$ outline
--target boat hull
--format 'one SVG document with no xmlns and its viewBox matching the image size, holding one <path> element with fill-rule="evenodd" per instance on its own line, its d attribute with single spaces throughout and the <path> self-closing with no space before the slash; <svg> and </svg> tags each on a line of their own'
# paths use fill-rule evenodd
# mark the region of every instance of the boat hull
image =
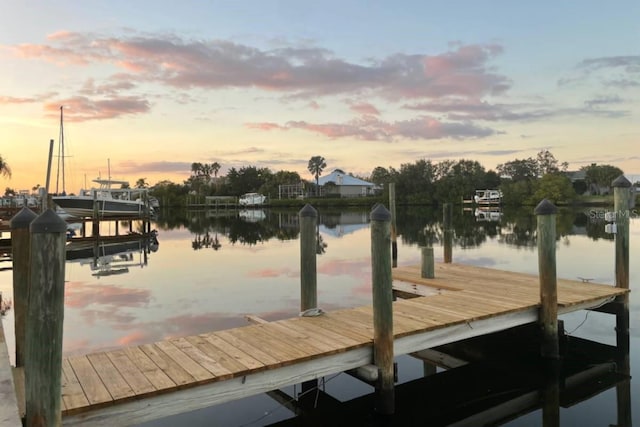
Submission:
<svg viewBox="0 0 640 427">
<path fill-rule="evenodd" d="M 69 215 L 80 218 L 87 217 L 93 217 L 94 213 L 94 201 L 97 205 L 98 216 L 103 217 L 139 217 L 145 214 L 146 209 L 143 203 L 139 201 L 119 200 L 106 200 L 68 196 L 66 197 L 53 197 L 53 201 Z"/>
</svg>

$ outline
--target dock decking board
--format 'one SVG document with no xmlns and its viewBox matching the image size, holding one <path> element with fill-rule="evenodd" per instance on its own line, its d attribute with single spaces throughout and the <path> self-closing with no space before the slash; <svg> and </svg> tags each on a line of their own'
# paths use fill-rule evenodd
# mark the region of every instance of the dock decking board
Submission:
<svg viewBox="0 0 640 427">
<path fill-rule="evenodd" d="M 371 363 L 372 355 L 373 320 L 372 306 L 330 311 L 319 317 L 301 317 L 213 332 L 78 357 L 69 357 L 63 361 L 63 415 L 68 416 L 92 411 L 95 407 L 164 395 L 173 390 L 199 389 L 203 386 L 224 390 L 230 396 L 242 392 L 229 390 L 243 386 L 246 378 L 270 378 L 278 375 L 279 370 L 290 372 L 307 368 L 306 378 L 346 366 Z M 506 319 L 532 319 L 539 304 L 539 286 L 537 276 L 455 264 L 437 264 L 435 279 L 421 279 L 419 267 L 401 267 L 393 271 L 394 279 L 445 290 L 441 293 L 394 302 L 394 332 L 400 351 L 417 351 L 420 342 L 430 342 L 424 333 L 432 333 L 438 342 L 446 341 L 451 330 L 464 330 L 466 334 L 479 333 L 468 330 L 472 322 Z M 558 279 L 559 304 L 565 312 L 595 304 L 627 292 L 611 286 Z M 308 368 L 319 360 L 338 361 L 335 366 L 318 368 L 318 374 Z M 486 330 L 495 330 L 498 326 L 494 323 Z M 230 382 L 219 387 L 212 385 L 223 382 Z M 287 377 L 283 381 L 296 379 Z"/>
</svg>

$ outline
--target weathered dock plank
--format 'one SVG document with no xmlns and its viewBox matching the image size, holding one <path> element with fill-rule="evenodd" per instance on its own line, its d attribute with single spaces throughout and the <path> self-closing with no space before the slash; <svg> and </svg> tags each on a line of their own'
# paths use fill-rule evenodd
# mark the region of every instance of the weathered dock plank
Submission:
<svg viewBox="0 0 640 427">
<path fill-rule="evenodd" d="M 73 368 L 63 383 L 65 425 L 126 425 L 216 404 L 370 364 L 373 359 L 373 315 L 371 306 L 330 311 L 318 317 L 299 317 L 170 340 L 83 357 L 68 358 L 64 366 Z M 537 276 L 452 264 L 438 264 L 434 279 L 422 279 L 418 267 L 400 267 L 393 275 L 418 286 L 430 286 L 447 291 L 394 302 L 393 325 L 395 355 L 405 354 L 537 321 L 540 301 L 539 285 Z M 564 280 L 558 280 L 558 312 L 563 313 L 599 305 L 628 291 L 610 286 Z M 79 394 L 78 384 L 85 393 L 84 400 Z"/>
<path fill-rule="evenodd" d="M 17 400 L 12 370 L 10 363 L 8 350 L 5 339 L 2 322 L 0 319 L 0 425 L 10 427 L 18 427 L 22 426 L 18 406 L 18 398 Z"/>
</svg>

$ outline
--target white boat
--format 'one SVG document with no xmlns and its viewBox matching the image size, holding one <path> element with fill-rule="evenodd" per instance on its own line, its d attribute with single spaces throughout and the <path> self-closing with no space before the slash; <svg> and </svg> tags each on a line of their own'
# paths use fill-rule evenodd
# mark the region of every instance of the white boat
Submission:
<svg viewBox="0 0 640 427">
<path fill-rule="evenodd" d="M 263 205 L 266 200 L 266 196 L 259 193 L 247 193 L 239 197 L 238 201 L 239 205 L 244 206 L 252 206 Z"/>
<path fill-rule="evenodd" d="M 132 189 L 128 188 L 128 182 L 124 181 L 98 178 L 92 181 L 100 186 L 89 190 L 81 190 L 78 195 L 62 196 L 54 196 L 53 201 L 68 214 L 76 218 L 92 217 L 96 210 L 99 217 L 139 217 L 152 213 L 152 208 L 144 202 L 143 190 L 139 189 Z"/>
<path fill-rule="evenodd" d="M 476 194 L 474 197 L 474 203 L 481 205 L 494 205 L 501 204 L 503 195 L 501 190 L 492 190 L 488 189 L 486 190 L 476 190 Z"/>
<path fill-rule="evenodd" d="M 481 222 L 483 221 L 488 222 L 496 222 L 501 220 L 503 213 L 499 207 L 480 207 L 475 209 L 474 214 L 476 221 Z"/>
</svg>

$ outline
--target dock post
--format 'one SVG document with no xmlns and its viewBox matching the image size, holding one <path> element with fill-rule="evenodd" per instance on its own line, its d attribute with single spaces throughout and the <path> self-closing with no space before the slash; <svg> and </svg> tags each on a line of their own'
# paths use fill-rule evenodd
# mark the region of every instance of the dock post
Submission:
<svg viewBox="0 0 640 427">
<path fill-rule="evenodd" d="M 65 254 L 66 224 L 53 210 L 49 209 L 30 223 L 31 242 L 30 249 L 30 285 L 27 310 L 24 370 L 25 380 L 26 427 L 43 426 L 61 426 L 61 392 L 62 349 L 64 306 Z"/>
<path fill-rule="evenodd" d="M 30 267 L 29 263 L 30 255 L 30 242 L 29 225 L 37 216 L 34 212 L 24 206 L 10 221 L 13 274 L 13 304 L 15 324 L 15 361 L 16 367 L 22 367 L 24 363 L 25 335 L 25 328 L 27 308 L 27 299 L 29 294 L 30 274 Z"/>
<path fill-rule="evenodd" d="M 614 205 L 616 229 L 615 238 L 615 284 L 617 288 L 629 289 L 629 238 L 630 204 L 631 182 L 622 175 L 612 182 L 614 190 Z M 616 338 L 618 357 L 618 372 L 628 375 L 630 374 L 630 360 L 629 356 L 630 346 L 630 328 L 629 293 L 615 298 L 619 308 L 616 312 Z M 625 380 L 616 386 L 618 426 L 632 426 L 630 380 Z"/>
<path fill-rule="evenodd" d="M 550 361 L 557 361 L 559 356 L 558 321 L 557 290 L 556 261 L 556 219 L 557 207 L 547 199 L 543 199 L 537 206 L 534 212 L 537 216 L 537 242 L 541 308 L 539 315 L 539 323 L 542 329 L 541 356 Z"/>
<path fill-rule="evenodd" d="M 378 381 L 376 387 L 376 411 L 381 414 L 390 415 L 395 412 L 394 370 L 394 352 L 392 294 L 392 278 L 390 249 L 391 229 L 391 214 L 381 203 L 371 213 L 371 241 L 373 304 L 374 338 L 374 362 L 377 366 L 379 371 Z"/>
<path fill-rule="evenodd" d="M 299 212 L 300 224 L 300 261 L 301 273 L 300 277 L 301 281 L 301 311 L 317 307 L 317 278 L 316 255 L 316 238 L 317 210 L 307 203 Z"/>
<path fill-rule="evenodd" d="M 389 202 L 391 218 L 391 239 L 392 266 L 393 268 L 397 267 L 397 258 L 398 254 L 397 243 L 396 208 L 395 183 L 389 183 Z"/>
<path fill-rule="evenodd" d="M 443 208 L 444 249 L 444 263 L 452 263 L 452 254 L 453 232 L 452 220 L 453 212 L 453 205 L 450 203 L 444 203 Z"/>
<path fill-rule="evenodd" d="M 97 199 L 97 191 L 93 189 L 93 205 L 92 232 L 92 236 L 95 237 L 99 236 L 99 203 Z"/>
<path fill-rule="evenodd" d="M 307 204 L 299 211 L 300 233 L 300 290 L 301 294 L 300 311 L 303 312 L 308 309 L 317 308 L 317 262 L 316 257 L 317 240 L 316 232 L 318 211 L 309 204 Z M 318 387 L 317 379 L 312 380 L 306 381 L 301 384 L 301 403 L 308 404 L 314 396 L 308 394 L 309 391 Z"/>
<path fill-rule="evenodd" d="M 421 278 L 435 278 L 434 269 L 434 251 L 433 247 L 430 246 L 426 247 L 421 247 Z"/>
</svg>

